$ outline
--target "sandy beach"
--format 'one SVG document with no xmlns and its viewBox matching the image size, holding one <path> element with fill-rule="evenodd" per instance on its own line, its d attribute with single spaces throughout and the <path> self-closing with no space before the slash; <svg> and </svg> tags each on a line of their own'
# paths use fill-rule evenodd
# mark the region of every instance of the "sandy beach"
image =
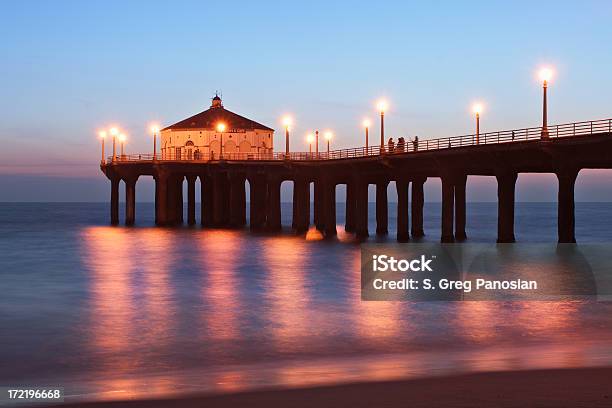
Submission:
<svg viewBox="0 0 612 408">
<path fill-rule="evenodd" d="M 599 368 L 520 371 L 482 373 L 402 381 L 351 384 L 295 389 L 264 390 L 220 395 L 196 395 L 179 398 L 65 404 L 66 407 L 117 408 L 168 407 L 305 407 L 470 407 L 612 407 L 612 367 Z"/>
</svg>

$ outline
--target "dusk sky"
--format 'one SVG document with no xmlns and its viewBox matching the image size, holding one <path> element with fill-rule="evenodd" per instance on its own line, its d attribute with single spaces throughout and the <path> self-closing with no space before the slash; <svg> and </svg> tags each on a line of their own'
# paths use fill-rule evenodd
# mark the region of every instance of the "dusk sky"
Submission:
<svg viewBox="0 0 612 408">
<path fill-rule="evenodd" d="M 375 100 L 384 96 L 390 103 L 386 124 L 388 136 L 432 138 L 473 133 L 474 121 L 470 108 L 474 101 L 483 101 L 482 132 L 540 125 L 541 117 L 541 87 L 536 74 L 541 65 L 553 66 L 555 73 L 549 89 L 549 124 L 612 117 L 612 24 L 612 5 L 609 1 L 547 2 L 416 2 L 221 2 L 6 1 L 2 3 L 0 85 L 0 201 L 107 201 L 109 192 L 108 182 L 99 170 L 100 148 L 96 130 L 115 123 L 128 132 L 128 153 L 147 153 L 153 147 L 147 129 L 152 120 L 167 126 L 208 108 L 215 90 L 221 90 L 226 108 L 276 129 L 275 150 L 283 150 L 280 116 L 290 112 L 297 122 L 292 133 L 292 150 L 307 150 L 305 135 L 308 130 L 331 128 L 336 133 L 333 148 L 363 146 L 361 123 L 365 116 L 373 120 L 372 139 L 378 136 Z M 581 173 L 575 192 L 578 201 L 612 201 L 612 171 L 588 171 Z M 522 176 L 517 186 L 517 201 L 554 201 L 557 183 L 552 175 Z M 470 201 L 495 200 L 495 180 L 470 180 Z M 139 184 L 139 195 L 152 202 L 151 182 Z M 428 183 L 432 199 L 439 195 L 436 182 Z"/>
</svg>

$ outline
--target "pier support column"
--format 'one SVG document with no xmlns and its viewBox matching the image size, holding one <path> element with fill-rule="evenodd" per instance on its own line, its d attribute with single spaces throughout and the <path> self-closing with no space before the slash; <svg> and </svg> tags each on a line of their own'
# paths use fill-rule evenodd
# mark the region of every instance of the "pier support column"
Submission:
<svg viewBox="0 0 612 408">
<path fill-rule="evenodd" d="M 269 178 L 267 185 L 267 198 L 265 206 L 267 214 L 266 215 L 266 229 L 271 232 L 279 231 L 282 229 L 281 218 L 281 201 L 280 188 L 282 180 L 274 178 Z"/>
<path fill-rule="evenodd" d="M 378 181 L 376 185 L 376 218 L 377 224 L 376 233 L 379 235 L 384 235 L 388 233 L 388 205 L 387 188 L 389 183 L 388 179 L 383 181 Z"/>
<path fill-rule="evenodd" d="M 346 187 L 345 217 L 345 232 L 355 232 L 355 187 L 353 182 L 347 182 Z"/>
<path fill-rule="evenodd" d="M 412 220 L 411 233 L 413 238 L 420 238 L 424 236 L 423 219 L 424 197 L 424 184 L 426 180 L 426 176 L 412 179 L 411 194 L 412 192 L 411 209 Z"/>
<path fill-rule="evenodd" d="M 497 243 L 511 243 L 515 242 L 514 227 L 515 193 L 515 188 L 517 177 L 517 172 L 507 172 L 496 175 L 498 186 L 498 234 Z"/>
<path fill-rule="evenodd" d="M 178 224 L 183 224 L 184 218 L 184 211 L 183 190 L 183 186 L 184 176 L 181 175 L 177 177 L 176 184 L 176 213 L 177 217 L 176 219 Z"/>
<path fill-rule="evenodd" d="M 164 173 L 160 173 L 155 176 L 155 223 L 160 226 L 167 225 L 168 221 L 168 178 Z"/>
<path fill-rule="evenodd" d="M 337 235 L 336 220 L 336 198 L 335 194 L 336 184 L 331 180 L 327 180 L 324 184 L 324 222 L 325 226 L 324 230 L 325 232 L 325 236 L 329 238 Z"/>
<path fill-rule="evenodd" d="M 442 223 L 441 228 L 441 243 L 450 243 L 454 242 L 453 222 L 454 212 L 454 181 L 452 175 L 444 175 L 441 177 L 442 183 L 442 210 L 441 219 Z"/>
<path fill-rule="evenodd" d="M 191 175 L 186 177 L 187 181 L 188 189 L 188 212 L 187 210 L 188 216 L 188 225 L 192 226 L 196 224 L 196 219 L 195 212 L 196 214 L 195 205 L 195 182 L 197 177 Z"/>
<path fill-rule="evenodd" d="M 397 242 L 405 242 L 409 241 L 409 226 L 408 203 L 408 192 L 409 182 L 405 180 L 395 180 L 397 195 Z"/>
<path fill-rule="evenodd" d="M 223 172 L 219 172 L 213 175 L 213 183 L 214 187 L 213 200 L 213 224 L 218 227 L 228 226 L 229 222 L 229 210 L 228 205 L 230 201 L 229 192 L 229 183 L 227 173 Z"/>
<path fill-rule="evenodd" d="M 299 211 L 298 206 L 299 206 L 298 201 L 299 203 L 299 196 L 297 184 L 295 179 L 293 180 L 292 203 L 292 223 L 291 227 L 293 230 L 297 230 L 298 222 L 298 217 L 297 215 Z"/>
<path fill-rule="evenodd" d="M 213 225 L 214 191 L 214 187 L 213 178 L 209 175 L 200 175 L 201 191 L 201 224 L 205 227 L 209 227 Z"/>
<path fill-rule="evenodd" d="M 182 224 L 183 220 L 183 197 L 182 190 L 183 176 L 170 176 L 168 179 L 167 197 L 168 219 L 167 218 L 168 224 Z"/>
<path fill-rule="evenodd" d="M 264 174 L 255 174 L 249 179 L 250 187 L 250 229 L 253 231 L 259 231 L 264 228 L 266 219 L 266 209 L 267 183 L 266 178 Z"/>
<path fill-rule="evenodd" d="M 245 180 L 245 175 L 240 173 L 230 174 L 230 226 L 237 228 L 243 227 L 246 223 L 246 203 Z"/>
<path fill-rule="evenodd" d="M 111 214 L 111 225 L 119 225 L 119 184 L 121 179 L 117 177 L 113 177 L 111 180 L 111 201 L 110 206 L 111 206 L 110 210 Z"/>
<path fill-rule="evenodd" d="M 455 177 L 454 191 L 455 197 L 455 240 L 462 241 L 468 238 L 465 229 L 466 227 L 466 191 L 467 175 L 459 175 Z"/>
<path fill-rule="evenodd" d="M 357 238 L 362 239 L 368 237 L 368 183 L 360 180 L 355 180 L 355 231 Z"/>
<path fill-rule="evenodd" d="M 176 224 L 178 221 L 177 206 L 177 179 L 173 176 L 169 176 L 167 180 L 167 224 L 170 225 Z"/>
<path fill-rule="evenodd" d="M 558 243 L 575 243 L 575 206 L 574 191 L 575 183 L 579 170 L 574 168 L 564 168 L 556 172 L 559 186 L 558 193 Z"/>
<path fill-rule="evenodd" d="M 319 231 L 324 232 L 324 217 L 323 213 L 324 203 L 324 189 L 323 182 L 319 176 L 314 182 L 314 203 L 313 201 L 314 209 L 314 222 L 315 226 Z"/>
<path fill-rule="evenodd" d="M 125 180 L 126 207 L 125 218 L 125 225 L 133 225 L 135 222 L 135 189 L 137 178 L 129 178 Z"/>
<path fill-rule="evenodd" d="M 296 178 L 294 181 L 294 205 L 295 211 L 293 215 L 293 223 L 295 226 L 296 232 L 301 233 L 305 232 L 308 230 L 310 222 L 310 184 L 308 180 L 304 178 Z"/>
</svg>

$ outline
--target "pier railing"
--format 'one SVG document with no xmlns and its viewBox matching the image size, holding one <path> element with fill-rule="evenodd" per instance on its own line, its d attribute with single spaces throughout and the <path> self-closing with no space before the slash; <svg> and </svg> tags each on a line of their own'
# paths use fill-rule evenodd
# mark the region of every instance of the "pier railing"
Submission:
<svg viewBox="0 0 612 408">
<path fill-rule="evenodd" d="M 315 152 L 292 152 L 288 154 L 281 152 L 245 153 L 239 152 L 227 152 L 207 154 L 196 151 L 182 151 L 179 155 L 174 152 L 166 152 L 153 155 L 152 153 L 144 154 L 116 155 L 115 161 L 121 162 L 144 161 L 184 161 L 203 162 L 223 160 L 236 160 L 243 161 L 258 160 L 263 161 L 286 160 L 330 160 L 354 158 L 392 154 L 415 153 L 472 146 L 522 142 L 526 141 L 541 140 L 546 134 L 551 139 L 607 133 L 612 134 L 612 119 L 607 119 L 551 125 L 544 129 L 540 127 L 536 127 L 472 134 L 431 139 L 407 140 L 403 143 L 366 146 L 362 147 Z M 109 156 L 108 163 L 112 163 L 112 156 Z"/>
</svg>

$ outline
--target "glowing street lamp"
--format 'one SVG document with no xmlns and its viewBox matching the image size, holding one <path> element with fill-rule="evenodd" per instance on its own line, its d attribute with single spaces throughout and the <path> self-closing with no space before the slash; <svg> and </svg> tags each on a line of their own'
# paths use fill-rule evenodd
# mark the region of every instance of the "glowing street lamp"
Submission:
<svg viewBox="0 0 612 408">
<path fill-rule="evenodd" d="M 314 136 L 310 133 L 306 136 L 306 140 L 309 145 L 309 154 L 312 155 L 312 144 L 315 140 Z"/>
<path fill-rule="evenodd" d="M 543 82 L 543 119 L 541 135 L 541 139 L 549 139 L 549 134 L 547 126 L 547 91 L 548 83 L 552 77 L 553 73 L 551 69 L 547 67 L 540 69 L 539 74 L 540 78 Z"/>
<path fill-rule="evenodd" d="M 113 142 L 113 150 L 112 161 L 114 162 L 116 159 L 116 139 L 119 134 L 119 130 L 115 127 L 111 127 L 109 131 L 110 135 L 111 134 Z"/>
<path fill-rule="evenodd" d="M 333 133 L 330 131 L 325 131 L 324 134 L 324 138 L 326 139 L 327 143 L 327 157 L 329 160 L 330 150 L 330 142 L 333 136 Z"/>
<path fill-rule="evenodd" d="M 480 126 L 480 115 L 483 109 L 483 108 L 482 104 L 478 103 L 477 103 L 473 105 L 473 111 L 476 117 L 476 144 L 479 144 L 479 138 L 480 130 L 479 132 Z"/>
<path fill-rule="evenodd" d="M 226 129 L 226 127 L 225 123 L 221 122 L 219 123 L 218 123 L 216 127 L 218 133 L 219 131 L 220 135 L 220 154 L 219 158 L 222 159 L 223 157 L 223 133 Z"/>
<path fill-rule="evenodd" d="M 387 102 L 384 100 L 379 100 L 377 104 L 378 111 L 380 112 L 380 124 L 381 128 L 380 135 L 380 150 L 383 154 L 385 150 L 384 145 L 384 114 L 387 109 Z"/>
<path fill-rule="evenodd" d="M 152 133 L 153 137 L 153 160 L 156 160 L 156 146 L 157 134 L 159 131 L 160 130 L 158 125 L 157 124 L 153 124 L 150 129 Z"/>
<path fill-rule="evenodd" d="M 316 157 L 318 160 L 319 156 L 319 132 L 317 129 L 315 132 L 315 143 Z"/>
<path fill-rule="evenodd" d="M 289 116 L 285 116 L 283 119 L 283 124 L 285 128 L 286 146 L 286 154 L 288 157 L 290 148 L 289 147 L 289 129 L 292 124 L 292 118 Z"/>
<path fill-rule="evenodd" d="M 369 139 L 369 128 L 371 124 L 370 120 L 368 119 L 364 119 L 362 124 L 365 129 L 365 145 L 366 155 L 368 151 Z"/>
<path fill-rule="evenodd" d="M 102 152 L 101 157 L 101 163 L 104 164 L 105 160 L 105 139 L 107 135 L 107 132 L 103 130 L 98 132 L 98 135 L 101 140 L 101 148 Z"/>
<path fill-rule="evenodd" d="M 120 153 L 121 151 L 121 156 L 123 159 L 124 153 L 124 145 L 126 141 L 127 137 L 125 134 L 121 133 L 119 136 L 119 140 L 121 144 L 121 148 Z"/>
</svg>

